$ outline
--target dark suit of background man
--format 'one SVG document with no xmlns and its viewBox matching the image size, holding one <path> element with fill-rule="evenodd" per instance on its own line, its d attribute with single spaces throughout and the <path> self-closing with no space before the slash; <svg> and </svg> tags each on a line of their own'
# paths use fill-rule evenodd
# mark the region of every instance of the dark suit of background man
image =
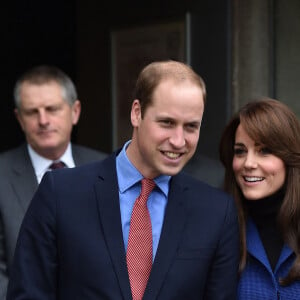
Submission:
<svg viewBox="0 0 300 300">
<path fill-rule="evenodd" d="M 24 214 L 43 175 L 48 169 L 52 161 L 62 160 L 68 168 L 104 158 L 105 155 L 94 150 L 70 144 L 71 133 L 73 125 L 77 124 L 80 114 L 81 108 L 74 85 L 70 78 L 60 70 L 51 66 L 38 66 L 28 71 L 17 81 L 14 92 L 16 109 L 15 114 L 24 132 L 27 143 L 0 155 L 0 299 L 4 300 L 14 251 L 18 233 Z"/>
<path fill-rule="evenodd" d="M 142 295 L 145 300 L 192 300 L 230 300 L 235 299 L 239 251 L 238 225 L 236 211 L 232 198 L 223 192 L 184 174 L 181 170 L 194 153 L 198 142 L 206 92 L 204 82 L 190 67 L 178 62 L 168 61 L 152 63 L 143 69 L 137 81 L 135 95 L 131 108 L 132 138 L 118 151 L 102 161 L 71 169 L 65 169 L 46 173 L 30 205 L 21 228 L 8 288 L 8 300 L 25 299 L 38 300 L 53 299 L 84 299 L 139 300 L 143 298 L 132 298 L 131 289 L 142 277 L 135 281 L 129 279 L 126 256 L 131 216 L 135 200 L 140 192 L 141 178 L 154 179 L 156 185 L 147 202 L 151 219 L 152 231 L 151 272 Z"/>
</svg>

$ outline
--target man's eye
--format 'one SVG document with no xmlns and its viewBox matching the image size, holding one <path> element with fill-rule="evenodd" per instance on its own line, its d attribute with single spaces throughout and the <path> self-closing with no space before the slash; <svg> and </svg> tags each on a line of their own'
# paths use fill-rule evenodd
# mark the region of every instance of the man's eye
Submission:
<svg viewBox="0 0 300 300">
<path fill-rule="evenodd" d="M 173 123 L 169 120 L 161 120 L 160 123 L 165 126 L 171 126 L 172 124 Z"/>
<path fill-rule="evenodd" d="M 27 116 L 32 116 L 38 112 L 34 110 L 24 110 L 22 113 Z"/>
<path fill-rule="evenodd" d="M 49 107 L 48 106 L 47 111 L 52 112 L 58 111 L 60 109 L 57 107 Z"/>
<path fill-rule="evenodd" d="M 199 127 L 199 125 L 194 123 L 190 123 L 192 124 L 188 124 L 187 127 L 188 128 L 191 130 L 197 130 Z"/>
</svg>

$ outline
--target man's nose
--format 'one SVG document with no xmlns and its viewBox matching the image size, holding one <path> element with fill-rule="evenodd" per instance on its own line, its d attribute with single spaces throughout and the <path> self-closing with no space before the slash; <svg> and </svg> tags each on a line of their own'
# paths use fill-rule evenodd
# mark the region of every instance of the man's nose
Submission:
<svg viewBox="0 0 300 300">
<path fill-rule="evenodd" d="M 184 129 L 181 127 L 176 127 L 172 132 L 170 139 L 169 137 L 169 141 L 174 147 L 178 148 L 181 148 L 185 146 L 186 143 Z"/>
<path fill-rule="evenodd" d="M 38 114 L 38 118 L 39 124 L 44 125 L 48 123 L 49 121 L 49 119 L 46 111 L 44 110 L 40 110 Z"/>
</svg>

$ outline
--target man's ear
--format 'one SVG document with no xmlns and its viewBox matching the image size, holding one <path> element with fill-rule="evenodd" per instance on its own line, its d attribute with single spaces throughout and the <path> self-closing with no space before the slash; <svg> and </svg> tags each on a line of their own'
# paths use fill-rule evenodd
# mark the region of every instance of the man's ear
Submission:
<svg viewBox="0 0 300 300">
<path fill-rule="evenodd" d="M 135 99 L 132 104 L 131 113 L 131 123 L 133 127 L 138 127 L 141 119 L 141 108 L 140 101 L 137 99 Z"/>
<path fill-rule="evenodd" d="M 75 125 L 78 123 L 81 111 L 81 104 L 79 100 L 76 100 L 72 106 L 72 124 Z"/>
</svg>

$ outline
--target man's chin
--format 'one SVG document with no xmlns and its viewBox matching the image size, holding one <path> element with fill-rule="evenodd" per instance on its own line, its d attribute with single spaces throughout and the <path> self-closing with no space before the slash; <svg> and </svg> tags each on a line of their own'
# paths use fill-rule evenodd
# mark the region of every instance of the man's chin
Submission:
<svg viewBox="0 0 300 300">
<path fill-rule="evenodd" d="M 178 166 L 176 167 L 167 167 L 162 170 L 162 174 L 170 176 L 173 176 L 177 174 L 182 170 L 183 166 Z"/>
<path fill-rule="evenodd" d="M 37 148 L 41 150 L 42 151 L 53 151 L 58 148 L 58 145 L 55 143 L 39 143 L 41 144 L 37 145 Z"/>
<path fill-rule="evenodd" d="M 50 142 L 45 143 L 44 141 L 44 143 L 40 143 L 33 145 L 31 145 L 34 150 L 39 154 L 42 156 L 47 157 L 55 155 L 56 152 L 58 151 L 59 147 L 58 143 Z"/>
</svg>

